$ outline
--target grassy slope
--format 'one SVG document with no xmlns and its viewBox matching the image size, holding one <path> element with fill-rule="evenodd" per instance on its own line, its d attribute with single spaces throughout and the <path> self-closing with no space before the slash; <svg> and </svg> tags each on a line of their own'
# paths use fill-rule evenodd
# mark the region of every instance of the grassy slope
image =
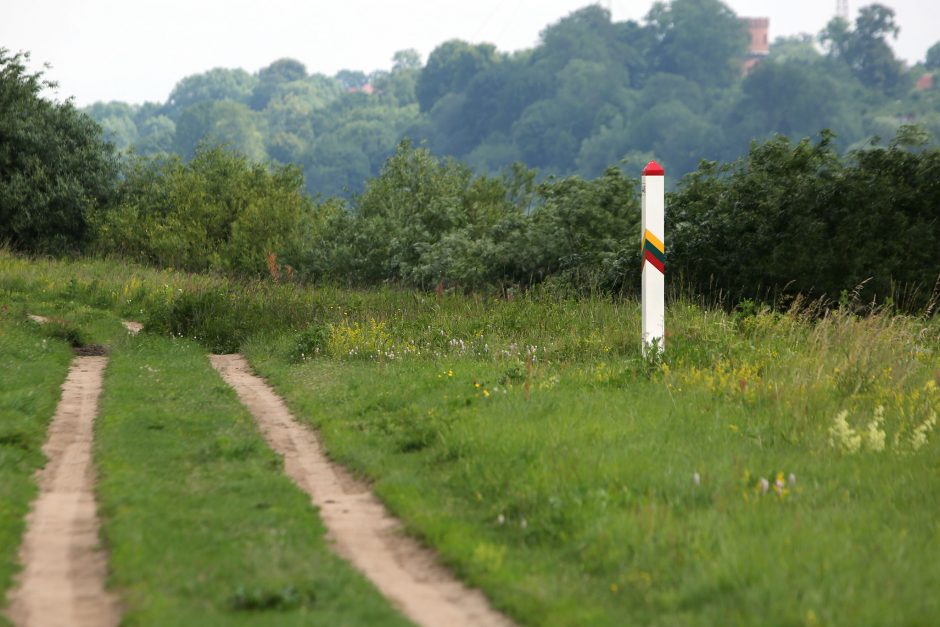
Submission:
<svg viewBox="0 0 940 627">
<path fill-rule="evenodd" d="M 266 447 L 250 416 L 211 368 L 203 350 L 192 342 L 144 336 L 119 343 L 108 367 L 102 411 L 97 430 L 96 454 L 100 470 L 99 492 L 106 540 L 111 552 L 112 585 L 123 591 L 127 605 L 126 624 L 155 625 L 297 625 L 301 624 L 388 625 L 405 624 L 372 587 L 326 548 L 323 528 L 307 498 L 282 473 L 280 460 Z"/>
</svg>

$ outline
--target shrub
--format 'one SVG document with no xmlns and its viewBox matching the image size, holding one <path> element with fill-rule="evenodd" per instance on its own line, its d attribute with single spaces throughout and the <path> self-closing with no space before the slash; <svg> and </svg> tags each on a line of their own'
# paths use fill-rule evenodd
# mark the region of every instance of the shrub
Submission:
<svg viewBox="0 0 940 627">
<path fill-rule="evenodd" d="M 287 166 L 270 169 L 263 165 L 251 163 L 244 155 L 221 147 L 200 147 L 194 159 L 186 164 L 176 157 L 139 158 L 130 165 L 116 205 L 95 213 L 96 247 L 99 252 L 124 255 L 144 262 L 194 271 L 215 270 L 250 276 L 263 276 L 267 271 L 266 261 L 270 252 L 284 262 L 296 266 L 306 219 L 312 211 L 312 203 L 303 191 L 303 176 L 297 168 Z"/>
<path fill-rule="evenodd" d="M 108 202 L 114 190 L 117 170 L 113 147 L 102 139 L 102 129 L 89 117 L 77 111 L 70 101 L 56 103 L 40 97 L 40 91 L 55 84 L 42 79 L 41 73 L 29 73 L 26 68 L 28 53 L 9 54 L 6 48 L 0 48 L 0 242 L 9 242 L 12 247 L 20 251 L 59 254 L 79 251 L 88 239 L 87 215 L 90 211 Z"/>
</svg>

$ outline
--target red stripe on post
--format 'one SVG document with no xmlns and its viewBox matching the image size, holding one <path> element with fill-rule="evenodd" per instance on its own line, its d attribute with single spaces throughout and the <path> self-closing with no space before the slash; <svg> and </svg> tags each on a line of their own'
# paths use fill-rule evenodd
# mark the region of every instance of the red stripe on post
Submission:
<svg viewBox="0 0 940 627">
<path fill-rule="evenodd" d="M 651 251 L 646 250 L 644 253 L 644 261 L 649 262 L 662 273 L 665 274 L 665 266 L 663 262 L 656 258 Z"/>
<path fill-rule="evenodd" d="M 649 162 L 643 172 L 643 176 L 664 176 L 665 173 L 663 167 L 654 160 Z"/>
</svg>

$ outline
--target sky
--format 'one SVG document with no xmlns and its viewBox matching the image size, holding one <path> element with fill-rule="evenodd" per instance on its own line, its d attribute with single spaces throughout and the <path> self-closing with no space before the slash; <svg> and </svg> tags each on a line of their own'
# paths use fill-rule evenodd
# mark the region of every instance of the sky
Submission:
<svg viewBox="0 0 940 627">
<path fill-rule="evenodd" d="M 390 69 L 393 52 L 414 47 L 424 58 L 439 44 L 454 37 L 473 42 L 493 42 L 502 52 L 534 47 L 543 28 L 591 2 L 581 0 L 159 0 L 0 0 L 0 46 L 13 51 L 30 50 L 34 69 L 50 64 L 45 76 L 60 83 L 55 99 L 73 97 L 79 107 L 98 101 L 163 102 L 179 79 L 217 67 L 242 68 L 252 73 L 281 57 L 292 57 L 304 63 L 309 71 L 332 75 L 341 69 L 365 70 Z M 771 38 L 799 33 L 817 34 L 835 13 L 836 0 L 724 0 L 740 16 L 771 18 Z M 879 0 L 894 10 L 902 33 L 893 45 L 899 57 L 911 63 L 923 60 L 929 47 L 940 40 L 940 0 Z M 605 0 L 615 20 L 642 19 L 654 0 Z M 858 8 L 872 1 L 849 0 L 853 20 Z"/>
</svg>

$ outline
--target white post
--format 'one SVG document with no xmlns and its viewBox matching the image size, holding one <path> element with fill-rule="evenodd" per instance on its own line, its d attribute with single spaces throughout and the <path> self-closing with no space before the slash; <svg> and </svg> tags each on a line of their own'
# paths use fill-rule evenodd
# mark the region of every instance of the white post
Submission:
<svg viewBox="0 0 940 627">
<path fill-rule="evenodd" d="M 651 161 L 643 171 L 642 182 L 642 213 L 641 218 L 642 256 L 642 325 L 643 355 L 647 354 L 649 348 L 655 344 L 657 350 L 662 351 L 664 347 L 665 285 L 664 277 L 665 267 L 664 216 L 665 202 L 664 169 L 655 161 Z"/>
</svg>

